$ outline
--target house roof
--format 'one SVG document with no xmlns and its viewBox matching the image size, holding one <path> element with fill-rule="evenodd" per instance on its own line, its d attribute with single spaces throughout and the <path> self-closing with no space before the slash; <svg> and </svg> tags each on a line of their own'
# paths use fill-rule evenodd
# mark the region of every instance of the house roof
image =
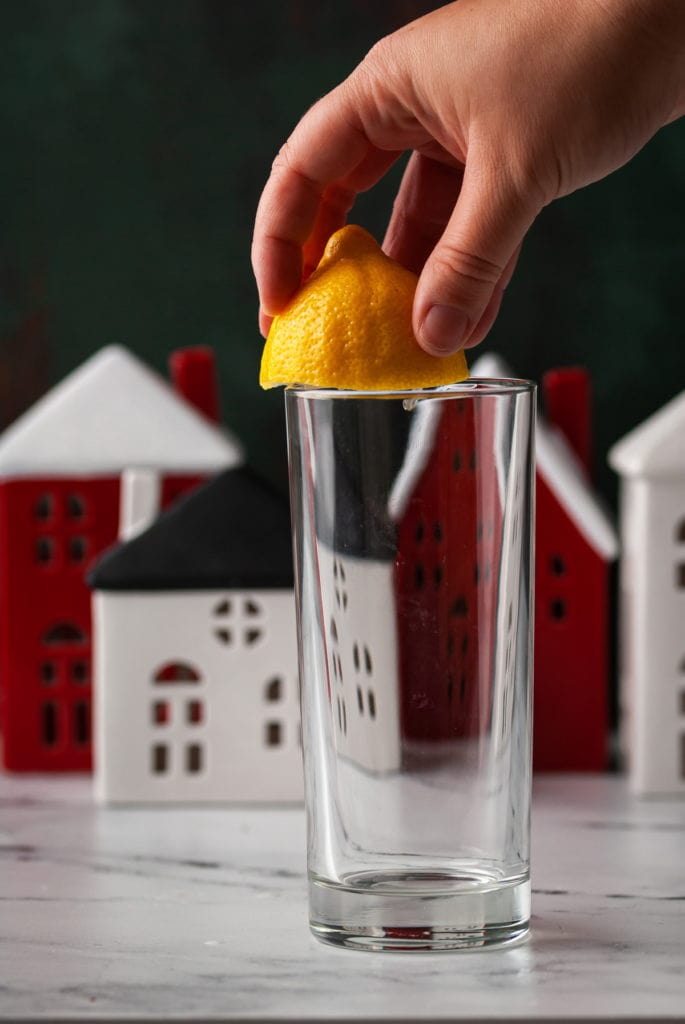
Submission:
<svg viewBox="0 0 685 1024">
<path fill-rule="evenodd" d="M 110 346 L 99 351 L 53 388 L 10 426 L 0 438 L 0 477 L 84 475 L 108 475 L 121 472 L 125 467 L 144 467 L 179 473 L 213 472 L 242 461 L 241 447 L 231 435 L 215 426 L 175 393 L 165 380 L 121 346 Z"/>
<path fill-rule="evenodd" d="M 287 588 L 293 587 L 293 574 L 289 510 L 287 501 L 249 469 L 244 467 L 227 470 L 175 502 L 144 532 L 106 552 L 88 576 L 90 586 L 98 590 L 134 591 Z"/>
<path fill-rule="evenodd" d="M 617 442 L 609 451 L 609 463 L 618 473 L 629 476 L 642 476 L 652 478 L 669 478 L 685 476 L 685 389 L 659 410 Z"/>
<path fill-rule="evenodd" d="M 609 515 L 602 502 L 592 488 L 580 463 L 562 433 L 547 422 L 542 415 L 538 415 L 536 430 L 536 462 L 537 470 L 574 524 L 590 545 L 607 560 L 613 560 L 618 554 L 617 535 Z M 489 353 L 480 357 L 471 368 L 472 378 L 510 378 L 514 376 L 505 361 L 495 354 Z"/>
</svg>

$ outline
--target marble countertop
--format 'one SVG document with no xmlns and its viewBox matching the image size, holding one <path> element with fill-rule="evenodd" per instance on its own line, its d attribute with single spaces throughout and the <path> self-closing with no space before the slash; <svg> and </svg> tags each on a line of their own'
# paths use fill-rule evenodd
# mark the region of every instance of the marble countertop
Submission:
<svg viewBox="0 0 685 1024">
<path fill-rule="evenodd" d="M 307 929 L 303 814 L 302 809 L 103 809 L 92 806 L 88 780 L 73 778 L 0 778 L 0 1020 L 171 1021 L 563 1021 L 685 1020 L 685 800 L 641 801 L 631 797 L 619 777 L 542 777 L 536 780 L 533 821 L 533 926 L 527 942 L 507 949 L 411 956 L 342 951 L 316 943 Z"/>
</svg>

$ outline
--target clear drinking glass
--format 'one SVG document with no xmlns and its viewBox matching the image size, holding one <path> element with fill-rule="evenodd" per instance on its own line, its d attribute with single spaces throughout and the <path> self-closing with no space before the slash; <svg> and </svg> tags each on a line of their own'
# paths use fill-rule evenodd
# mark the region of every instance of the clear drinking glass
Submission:
<svg viewBox="0 0 685 1024">
<path fill-rule="evenodd" d="M 377 950 L 439 950 L 508 942 L 526 933 L 530 914 L 529 823 L 531 777 L 531 668 L 534 385 L 518 380 L 474 381 L 425 391 L 366 393 L 291 387 L 286 394 L 294 539 L 307 819 L 310 924 L 318 939 L 345 946 Z"/>
</svg>

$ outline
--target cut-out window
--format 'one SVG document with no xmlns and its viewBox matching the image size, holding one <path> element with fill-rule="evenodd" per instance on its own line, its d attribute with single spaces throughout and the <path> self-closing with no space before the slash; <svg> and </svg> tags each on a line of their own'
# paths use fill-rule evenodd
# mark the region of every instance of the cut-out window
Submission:
<svg viewBox="0 0 685 1024">
<path fill-rule="evenodd" d="M 333 569 L 333 571 L 334 579 L 338 580 L 338 565 L 337 560 L 334 560 Z"/>
<path fill-rule="evenodd" d="M 204 707 L 202 702 L 198 700 L 191 700 L 186 703 L 186 720 L 189 725 L 198 725 L 202 723 L 204 718 Z"/>
<path fill-rule="evenodd" d="M 265 698 L 267 702 L 278 702 L 282 697 L 283 689 L 283 685 L 281 677 L 274 677 L 266 684 L 265 693 Z"/>
<path fill-rule="evenodd" d="M 230 615 L 232 611 L 232 607 L 231 603 L 228 599 L 224 599 L 217 604 L 214 609 L 214 615 L 218 617 L 222 617 Z"/>
<path fill-rule="evenodd" d="M 43 643 L 46 645 L 57 645 L 61 644 L 78 645 L 86 644 L 86 633 L 73 623 L 65 622 L 59 622 L 52 627 L 43 635 Z"/>
<path fill-rule="evenodd" d="M 260 640 L 263 634 L 262 630 L 257 628 L 253 628 L 245 630 L 245 642 L 247 646 L 252 646 Z"/>
<path fill-rule="evenodd" d="M 51 701 L 43 703 L 41 711 L 41 723 L 42 741 L 45 746 L 51 747 L 56 745 L 58 737 L 58 708 L 56 703 Z"/>
<path fill-rule="evenodd" d="M 421 589 L 424 585 L 425 579 L 425 571 L 423 565 L 417 564 L 415 567 L 414 575 L 415 585 L 417 589 Z"/>
<path fill-rule="evenodd" d="M 73 563 L 79 563 L 83 562 L 86 556 L 87 548 L 87 541 L 82 537 L 74 537 L 69 540 L 69 560 Z"/>
<path fill-rule="evenodd" d="M 38 563 L 44 565 L 51 563 L 54 558 L 54 543 L 51 537 L 39 537 L 35 543 L 35 558 Z"/>
<path fill-rule="evenodd" d="M 336 657 L 337 667 L 338 673 L 338 677 L 341 683 L 343 682 L 343 675 L 342 664 L 341 659 L 339 653 Z"/>
<path fill-rule="evenodd" d="M 465 698 L 466 688 L 466 676 L 463 672 L 460 677 L 459 694 L 460 700 L 463 704 Z"/>
<path fill-rule="evenodd" d="M 372 665 L 372 661 L 370 653 L 368 647 L 364 646 L 364 658 L 365 666 L 367 674 L 371 675 L 373 670 Z"/>
<path fill-rule="evenodd" d="M 152 703 L 151 711 L 152 725 L 159 726 L 167 725 L 170 721 L 171 717 L 170 712 L 170 706 L 168 702 L 159 700 Z"/>
<path fill-rule="evenodd" d="M 360 660 L 358 644 L 355 642 L 353 649 L 353 658 L 355 670 L 359 672 L 360 666 Z"/>
<path fill-rule="evenodd" d="M 78 685 L 85 685 L 89 680 L 89 667 L 87 662 L 83 660 L 73 661 L 70 667 L 70 674 L 72 682 Z"/>
<path fill-rule="evenodd" d="M 363 693 L 362 692 L 361 687 L 357 686 L 357 700 L 359 712 L 363 715 L 364 711 Z"/>
<path fill-rule="evenodd" d="M 685 732 L 680 734 L 680 775 L 681 779 L 685 779 Z"/>
<path fill-rule="evenodd" d="M 86 509 L 85 502 L 82 496 L 75 494 L 68 495 L 66 500 L 67 514 L 69 518 L 78 520 L 84 518 Z"/>
<path fill-rule="evenodd" d="M 441 523 L 436 521 L 433 526 L 433 536 L 436 543 L 440 543 L 443 539 L 443 532 Z"/>
<path fill-rule="evenodd" d="M 169 767 L 169 747 L 165 744 L 154 744 L 152 748 L 151 767 L 153 774 L 163 774 L 167 772 Z"/>
<path fill-rule="evenodd" d="M 376 704 L 375 695 L 373 690 L 369 690 L 367 695 L 368 699 L 369 714 L 372 720 L 376 718 Z"/>
<path fill-rule="evenodd" d="M 336 642 L 338 641 L 338 633 L 336 624 L 335 619 L 331 619 L 330 630 L 330 634 L 333 641 Z"/>
<path fill-rule="evenodd" d="M 474 567 L 474 583 L 476 586 L 479 582 L 480 576 L 480 568 L 478 564 L 477 563 Z"/>
<path fill-rule="evenodd" d="M 57 674 L 55 663 L 49 661 L 41 663 L 39 671 L 40 680 L 43 685 L 51 685 L 56 682 Z"/>
<path fill-rule="evenodd" d="M 566 617 L 567 611 L 566 602 L 562 599 L 558 598 L 551 601 L 549 609 L 551 618 L 557 621 L 561 621 Z"/>
<path fill-rule="evenodd" d="M 171 684 L 196 684 L 201 681 L 201 677 L 198 671 L 191 664 L 184 662 L 169 662 L 158 669 L 153 678 L 153 682 L 160 685 Z"/>
<path fill-rule="evenodd" d="M 424 538 L 424 526 L 423 522 L 419 521 L 416 526 L 415 533 L 415 539 L 417 543 L 421 543 Z"/>
<path fill-rule="evenodd" d="M 346 591 L 344 591 L 342 595 L 342 602 L 343 610 L 346 610 L 348 602 L 348 596 Z"/>
<path fill-rule="evenodd" d="M 455 646 L 455 638 L 453 633 L 449 633 L 447 640 L 447 653 L 450 657 L 454 654 Z"/>
<path fill-rule="evenodd" d="M 566 572 L 566 565 L 564 560 L 561 555 L 555 554 L 550 559 L 550 572 L 556 576 L 563 576 Z"/>
<path fill-rule="evenodd" d="M 469 461 L 469 466 L 470 470 L 475 471 L 477 467 L 477 454 L 475 449 L 471 451 Z"/>
<path fill-rule="evenodd" d="M 186 745 L 186 755 L 185 759 L 186 765 L 186 772 L 189 774 L 196 774 L 201 772 L 203 767 L 203 749 L 201 745 L 196 743 Z"/>
<path fill-rule="evenodd" d="M 683 517 L 678 524 L 675 531 L 677 543 L 685 543 L 685 517 Z"/>
<path fill-rule="evenodd" d="M 250 617 L 262 615 L 262 609 L 257 603 L 250 599 L 244 602 L 243 609 L 245 615 Z"/>
<path fill-rule="evenodd" d="M 450 704 L 452 703 L 454 687 L 454 678 L 451 672 L 448 674 L 447 693 L 447 697 Z"/>
<path fill-rule="evenodd" d="M 462 655 L 466 655 L 469 645 L 469 639 L 468 634 L 464 634 L 462 641 Z"/>
<path fill-rule="evenodd" d="M 345 736 L 347 733 L 347 720 L 346 703 L 344 698 L 338 697 L 337 705 L 338 711 L 338 721 L 340 730 Z"/>
<path fill-rule="evenodd" d="M 452 467 L 455 472 L 460 472 L 462 464 L 461 455 L 459 451 L 455 451 L 453 455 L 452 463 Z"/>
<path fill-rule="evenodd" d="M 53 513 L 53 499 L 51 495 L 47 494 L 42 494 L 36 501 L 34 508 L 34 516 L 37 520 L 44 521 L 49 520 Z"/>
<path fill-rule="evenodd" d="M 676 570 L 676 584 L 679 589 L 685 589 L 685 562 L 682 562 L 677 565 Z"/>
<path fill-rule="evenodd" d="M 344 566 L 341 561 L 339 566 L 340 576 L 342 582 L 345 583 L 346 581 L 346 576 Z"/>
<path fill-rule="evenodd" d="M 214 635 L 219 642 L 226 646 L 230 646 L 233 642 L 233 638 L 231 630 L 224 628 L 214 630 Z"/>
<path fill-rule="evenodd" d="M 439 588 L 443 580 L 443 569 L 441 565 L 436 565 L 434 568 L 434 584 L 436 588 Z"/>
<path fill-rule="evenodd" d="M 452 603 L 450 610 L 450 614 L 455 617 L 466 617 L 468 612 L 468 607 L 466 599 L 463 595 L 459 595 Z"/>
<path fill-rule="evenodd" d="M 90 740 L 90 709 L 89 704 L 83 701 L 78 701 L 73 706 L 73 729 L 74 741 L 77 746 L 83 746 L 88 744 Z"/>
<path fill-rule="evenodd" d="M 679 709 L 681 715 L 685 716 L 685 688 L 680 691 Z"/>
<path fill-rule="evenodd" d="M 282 743 L 282 732 L 283 732 L 281 723 L 277 721 L 271 721 L 266 724 L 265 735 L 265 741 L 267 746 L 271 747 L 280 746 Z"/>
</svg>

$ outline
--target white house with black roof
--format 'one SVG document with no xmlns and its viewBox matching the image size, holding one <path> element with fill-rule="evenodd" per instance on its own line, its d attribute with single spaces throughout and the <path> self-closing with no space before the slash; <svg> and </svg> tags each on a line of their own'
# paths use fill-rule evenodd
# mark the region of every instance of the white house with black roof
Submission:
<svg viewBox="0 0 685 1024">
<path fill-rule="evenodd" d="M 300 743 L 298 674 L 290 526 L 288 503 L 247 468 L 228 470 L 175 504 L 142 532 L 105 554 L 89 577 L 93 593 L 95 660 L 95 771 L 97 796 L 106 803 L 300 801 L 303 792 Z"/>
</svg>

